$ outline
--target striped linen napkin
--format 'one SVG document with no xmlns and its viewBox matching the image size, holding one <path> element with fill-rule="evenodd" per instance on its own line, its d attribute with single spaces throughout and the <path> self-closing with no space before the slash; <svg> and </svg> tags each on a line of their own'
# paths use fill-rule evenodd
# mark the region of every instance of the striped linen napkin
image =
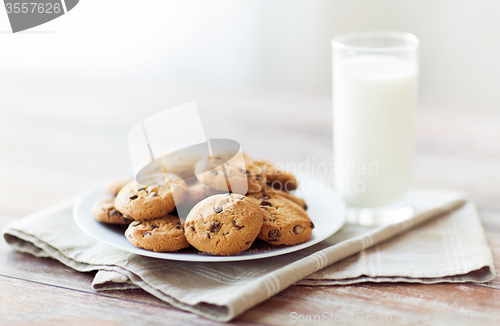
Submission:
<svg viewBox="0 0 500 326">
<path fill-rule="evenodd" d="M 421 190 L 412 193 L 411 202 L 416 214 L 410 219 L 396 224 L 371 228 L 347 223 L 337 234 L 310 248 L 281 256 L 251 261 L 219 263 L 200 263 L 169 261 L 139 256 L 110 247 L 91 238 L 79 230 L 72 217 L 71 203 L 61 204 L 13 222 L 3 229 L 4 238 L 14 249 L 41 257 L 51 257 L 81 272 L 97 271 L 92 287 L 97 291 L 140 288 L 177 307 L 217 321 L 228 321 L 291 285 L 319 285 L 350 284 L 364 282 L 400 282 L 423 283 L 454 282 L 488 282 L 495 277 L 492 255 L 485 239 L 484 232 L 473 202 L 467 200 L 464 193 Z"/>
</svg>

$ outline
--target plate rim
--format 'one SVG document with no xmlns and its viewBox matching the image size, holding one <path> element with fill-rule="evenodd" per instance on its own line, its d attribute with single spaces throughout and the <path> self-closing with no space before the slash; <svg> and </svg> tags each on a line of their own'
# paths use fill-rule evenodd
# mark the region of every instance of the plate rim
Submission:
<svg viewBox="0 0 500 326">
<path fill-rule="evenodd" d="M 166 252 L 156 252 L 136 247 L 129 250 L 110 241 L 107 241 L 89 231 L 86 227 L 82 225 L 78 216 L 78 211 L 81 207 L 84 201 L 90 196 L 103 187 L 105 181 L 98 182 L 84 191 L 77 197 L 72 210 L 73 218 L 80 230 L 94 239 L 100 242 L 122 251 L 139 255 L 145 257 L 175 261 L 198 262 L 221 262 L 242 261 L 262 259 L 284 255 L 299 251 L 308 248 L 325 240 L 339 231 L 344 225 L 346 221 L 346 205 L 338 193 L 332 189 L 320 183 L 317 179 L 310 176 L 300 175 L 296 177 L 300 183 L 315 182 L 319 184 L 321 188 L 328 189 L 335 198 L 339 206 L 338 209 L 341 213 L 338 218 L 341 219 L 339 226 L 332 233 L 314 240 L 305 242 L 294 246 L 290 246 L 267 252 L 243 255 L 222 256 L 210 255 L 179 254 Z M 195 259 L 190 259 L 191 256 Z"/>
</svg>

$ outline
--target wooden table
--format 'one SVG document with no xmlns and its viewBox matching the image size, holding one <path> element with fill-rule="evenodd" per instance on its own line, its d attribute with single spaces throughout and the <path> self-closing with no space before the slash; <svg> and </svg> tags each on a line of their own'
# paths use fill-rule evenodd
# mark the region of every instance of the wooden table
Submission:
<svg viewBox="0 0 500 326">
<path fill-rule="evenodd" d="M 239 140 L 248 152 L 279 162 L 304 163 L 309 158 L 318 163 L 331 161 L 332 152 L 331 127 L 331 100 L 328 94 L 302 93 L 298 91 L 265 91 L 211 90 L 151 83 L 136 85 L 123 82 L 110 82 L 31 77 L 31 85 L 23 83 L 24 76 L 11 76 L 2 104 L 0 126 L 0 226 L 79 193 L 99 180 L 126 170 L 130 167 L 127 144 L 127 132 L 139 120 L 163 109 L 196 99 L 209 137 L 226 137 Z M 96 293 L 90 288 L 94 273 L 79 273 L 51 259 L 44 259 L 13 251 L 2 239 L 0 245 L 0 324 L 31 325 L 35 323 L 56 324 L 63 322 L 82 325 L 147 324 L 217 324 L 196 315 L 181 311 L 139 290 Z M 500 269 L 500 116 L 493 112 L 481 112 L 478 108 L 453 106 L 449 103 L 421 103 L 417 116 L 416 135 L 415 185 L 464 190 L 471 192 L 478 205 L 488 241 L 498 270 Z M 487 284 L 449 284 L 427 285 L 397 283 L 379 284 L 368 283 L 346 286 L 292 286 L 233 320 L 235 324 L 268 324 L 275 325 L 298 324 L 291 321 L 290 313 L 294 311 L 306 315 L 327 312 L 350 315 L 359 311 L 375 315 L 435 314 L 476 312 L 481 314 L 500 312 L 500 277 Z M 475 324 L 474 320 L 459 320 L 452 324 Z M 358 321 L 350 324 L 369 324 Z"/>
</svg>

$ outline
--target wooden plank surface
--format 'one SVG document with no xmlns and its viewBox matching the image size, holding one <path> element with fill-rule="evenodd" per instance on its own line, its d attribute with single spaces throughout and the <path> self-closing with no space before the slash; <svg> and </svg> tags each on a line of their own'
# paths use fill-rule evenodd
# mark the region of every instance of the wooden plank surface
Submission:
<svg viewBox="0 0 500 326">
<path fill-rule="evenodd" d="M 137 110 L 141 102 L 122 94 L 122 88 L 71 80 L 64 85 L 50 85 L 67 89 L 78 87 L 86 90 L 86 98 L 79 93 L 72 94 L 80 101 L 58 102 L 55 109 L 33 107 L 33 102 L 6 97 L 6 104 L 17 109 L 8 111 L 0 123 L 0 225 L 77 194 L 101 179 L 127 170 L 129 166 L 126 138 L 128 129 L 141 119 L 158 110 L 189 101 L 196 94 L 206 129 L 209 136 L 241 139 L 246 151 L 279 162 L 305 163 L 307 158 L 312 158 L 318 163 L 331 161 L 331 101 L 327 95 L 260 92 L 235 92 L 230 94 L 202 91 L 180 91 L 170 87 L 153 86 L 138 91 L 135 95 L 141 97 L 168 90 L 160 109 L 156 104 L 159 95 L 152 96 L 142 104 L 145 109 Z M 0 324 L 50 324 L 72 323 L 84 325 L 114 324 L 217 324 L 206 319 L 179 310 L 141 291 L 113 291 L 97 294 L 91 289 L 92 273 L 78 273 L 51 259 L 37 258 L 13 251 L 2 239 L 0 243 L 0 309 Z M 467 190 L 476 201 L 497 270 L 500 266 L 500 148 L 499 114 L 430 103 L 419 110 L 416 127 L 415 185 L 420 186 Z M 474 312 L 484 314 L 500 311 L 500 276 L 485 285 L 459 284 L 419 285 L 401 284 L 365 284 L 346 286 L 317 287 L 293 286 L 248 311 L 235 320 L 235 324 L 266 324 L 277 325 L 296 324 L 289 318 L 292 311 L 302 315 L 329 313 L 344 315 L 356 313 L 402 316 L 406 314 L 437 314 Z M 474 325 L 476 321 L 461 318 L 452 323 Z M 371 324 L 365 320 L 355 320 L 352 325 Z M 89 103 L 89 98 L 101 98 L 97 103 Z M 108 91 L 105 96 L 100 93 L 102 87 Z M 329 181 L 331 175 L 319 175 Z M 71 104 L 74 110 L 63 110 Z"/>
<path fill-rule="evenodd" d="M 64 324 L 83 325 L 184 325 L 188 323 L 194 325 L 212 325 L 216 323 L 198 316 L 181 312 L 173 308 L 148 302 L 144 303 L 139 299 L 144 295 L 132 293 L 137 291 L 130 291 L 126 298 L 114 298 L 110 296 L 85 292 L 4 277 L 0 277 L 0 309 L 1 323 L 5 325 L 32 325 L 37 324 L 42 325 L 59 325 Z"/>
</svg>

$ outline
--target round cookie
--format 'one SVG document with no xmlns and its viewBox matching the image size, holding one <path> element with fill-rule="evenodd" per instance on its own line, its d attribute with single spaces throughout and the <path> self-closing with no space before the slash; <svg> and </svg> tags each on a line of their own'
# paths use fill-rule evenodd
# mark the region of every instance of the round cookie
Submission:
<svg viewBox="0 0 500 326">
<path fill-rule="evenodd" d="M 272 195 L 273 194 L 281 196 L 295 203 L 301 207 L 305 210 L 307 210 L 307 205 L 304 199 L 297 197 L 294 195 L 285 191 L 276 189 L 271 187 L 267 187 L 269 188 L 266 188 L 266 192 Z"/>
<path fill-rule="evenodd" d="M 246 166 L 245 161 L 242 157 L 236 157 L 226 162 L 222 157 L 214 157 L 206 156 L 197 163 L 195 167 L 195 173 L 199 181 L 207 184 L 220 191 L 229 191 L 240 194 L 253 193 L 259 192 L 263 190 L 266 184 L 266 177 L 264 173 L 259 167 L 251 165 Z"/>
<path fill-rule="evenodd" d="M 93 217 L 98 221 L 102 223 L 115 224 L 120 224 L 125 225 L 129 224 L 133 220 L 126 217 L 115 208 L 115 198 L 106 197 L 100 199 L 94 203 L 91 209 Z"/>
<path fill-rule="evenodd" d="M 187 184 L 187 193 L 185 198 L 181 205 L 184 206 L 190 206 L 190 207 L 194 206 L 198 203 L 204 199 L 221 192 L 206 184 L 198 181 L 192 184 Z"/>
<path fill-rule="evenodd" d="M 247 193 L 255 193 L 263 191 L 265 188 L 267 180 L 267 178 L 265 174 L 262 169 L 256 166 L 252 165 L 248 165 L 246 166 L 246 170 L 245 172 L 247 176 L 248 185 L 248 189 Z"/>
<path fill-rule="evenodd" d="M 105 192 L 116 196 L 121 189 L 128 183 L 133 179 L 130 178 L 110 178 L 105 183 L 103 188 Z"/>
<path fill-rule="evenodd" d="M 277 168 L 271 163 L 267 161 L 258 159 L 252 159 L 248 158 L 247 160 L 250 164 L 260 168 L 266 176 L 267 184 L 276 189 L 286 191 L 292 191 L 298 188 L 298 181 L 294 175 L 290 173 L 283 170 Z"/>
<path fill-rule="evenodd" d="M 173 174 L 168 174 L 158 173 L 151 176 L 147 186 L 139 184 L 135 180 L 130 182 L 124 187 L 120 191 L 117 196 L 115 202 L 115 206 L 118 211 L 134 220 L 138 220 L 153 219 L 161 217 L 172 211 L 175 207 L 183 201 L 186 195 L 186 184 L 181 178 Z"/>
<path fill-rule="evenodd" d="M 131 223 L 125 232 L 125 236 L 134 246 L 158 252 L 176 251 L 190 246 L 184 234 L 183 226 L 177 216 L 167 215 L 156 219 L 144 221 L 135 221 Z"/>
<path fill-rule="evenodd" d="M 311 236 L 314 225 L 304 209 L 293 202 L 279 195 L 263 193 L 249 195 L 248 197 L 254 199 L 258 205 L 259 203 L 264 215 L 263 225 L 257 238 L 276 245 L 294 245 L 302 243 L 308 240 Z"/>
<path fill-rule="evenodd" d="M 185 222 L 185 234 L 188 242 L 198 250 L 216 255 L 233 255 L 249 249 L 255 239 L 259 233 L 263 222 L 263 214 L 261 210 L 254 200 L 251 200 L 244 196 L 236 194 L 222 194 L 212 196 L 203 200 L 192 209 Z"/>
<path fill-rule="evenodd" d="M 184 179 L 194 177 L 195 164 L 204 156 L 203 151 L 198 150 L 196 146 L 195 148 L 188 148 L 184 150 L 178 151 L 167 156 L 162 162 L 165 169 L 168 173 L 176 174 L 177 175 Z"/>
</svg>

